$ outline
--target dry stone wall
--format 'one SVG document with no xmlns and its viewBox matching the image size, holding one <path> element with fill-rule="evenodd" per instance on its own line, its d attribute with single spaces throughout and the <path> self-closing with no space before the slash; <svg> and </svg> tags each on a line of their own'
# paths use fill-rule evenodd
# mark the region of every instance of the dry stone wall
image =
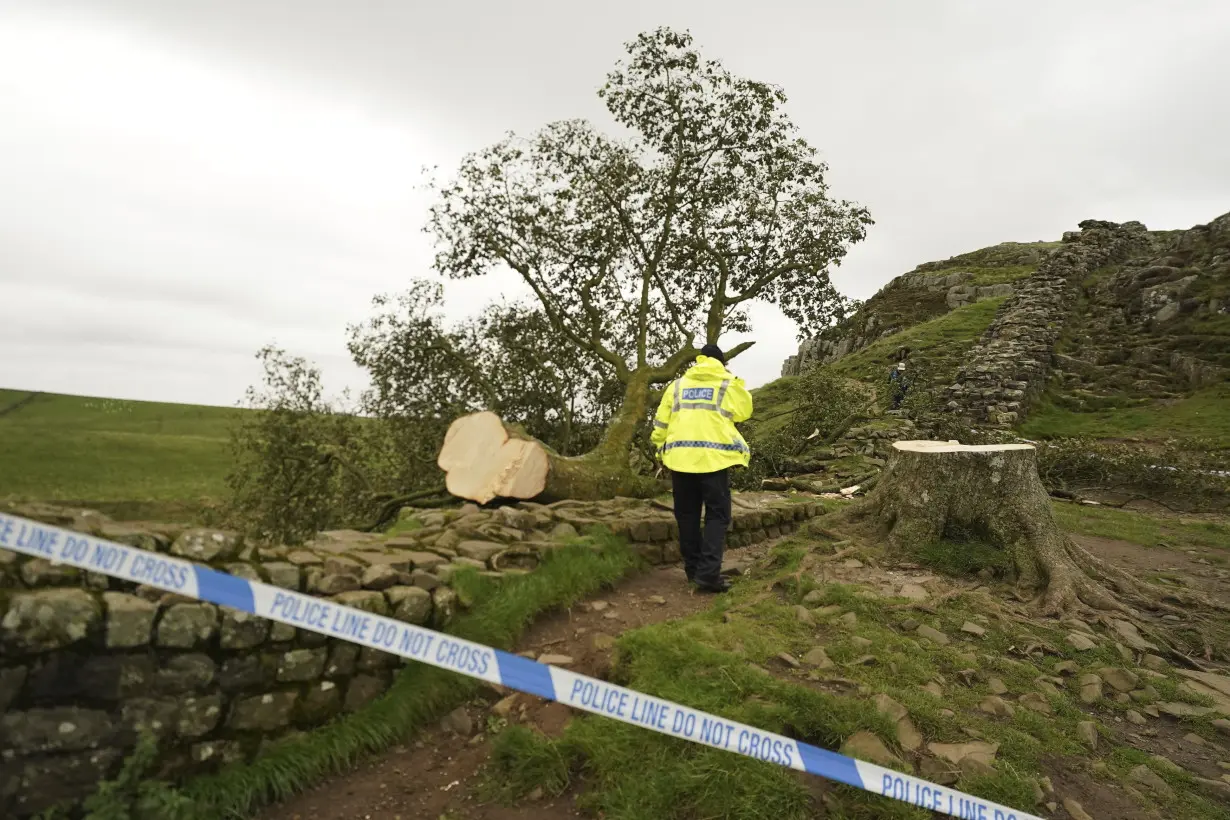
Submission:
<svg viewBox="0 0 1230 820">
<path fill-rule="evenodd" d="M 1089 220 L 1080 223 L 1081 231 L 1065 233 L 1062 246 L 1048 254 L 1031 277 L 1017 283 L 1016 292 L 1001 305 L 994 320 L 947 391 L 947 409 L 967 416 L 977 423 L 1008 428 L 1023 418 L 1032 400 L 1041 392 L 1050 373 L 1055 345 L 1069 314 L 1081 280 L 1097 268 L 1120 262 L 1153 246 L 1145 226 L 1138 222 L 1117 223 Z"/>
<path fill-rule="evenodd" d="M 164 777 L 204 772 L 226 762 L 250 760 L 270 743 L 361 707 L 387 690 L 401 658 L 234 611 L 0 549 L 0 817 L 28 817 L 61 800 L 80 800 L 116 771 L 142 731 L 154 732 L 164 741 Z M 460 603 L 449 582 L 462 567 L 497 576 L 532 571 L 544 554 L 565 544 L 590 525 L 603 524 L 629 540 L 652 564 L 678 560 L 674 518 L 664 503 L 618 500 L 596 503 L 521 504 L 489 510 L 470 505 L 450 511 L 404 511 L 400 535 L 387 536 L 349 531 L 326 532 L 302 547 L 254 545 L 226 531 L 118 524 L 95 512 L 36 506 L 11 510 L 16 514 L 144 549 L 179 556 L 243 577 L 321 596 L 360 609 L 438 628 L 446 627 Z M 794 503 L 773 494 L 735 495 L 732 548 L 785 534 L 821 511 L 815 503 Z"/>
</svg>

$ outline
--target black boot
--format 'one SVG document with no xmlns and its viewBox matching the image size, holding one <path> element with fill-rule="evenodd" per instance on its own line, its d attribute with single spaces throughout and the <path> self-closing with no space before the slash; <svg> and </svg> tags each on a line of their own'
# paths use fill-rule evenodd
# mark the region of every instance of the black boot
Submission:
<svg viewBox="0 0 1230 820">
<path fill-rule="evenodd" d="M 697 590 L 704 593 L 715 594 L 725 593 L 732 587 L 727 579 L 723 577 L 719 577 L 716 582 L 703 582 L 697 581 Z"/>
</svg>

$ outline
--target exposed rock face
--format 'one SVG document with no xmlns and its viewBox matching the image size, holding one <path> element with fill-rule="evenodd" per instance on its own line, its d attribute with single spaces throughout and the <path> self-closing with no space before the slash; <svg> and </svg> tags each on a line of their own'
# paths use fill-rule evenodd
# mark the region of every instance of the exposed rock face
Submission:
<svg viewBox="0 0 1230 820">
<path fill-rule="evenodd" d="M 0 551 L 0 817 L 29 817 L 61 800 L 78 800 L 93 792 L 99 780 L 113 776 L 142 729 L 162 735 L 169 767 L 179 774 L 206 771 L 226 762 L 254 758 L 269 740 L 360 708 L 387 690 L 401 658 L 242 613 L 104 577 L 65 572 L 44 560 Z M 125 533 L 136 546 L 187 555 L 220 569 L 407 622 L 445 628 L 462 602 L 447 581 L 464 566 L 494 576 L 531 570 L 541 557 L 598 522 L 627 537 L 642 556 L 655 563 L 677 561 L 673 515 L 648 501 L 618 500 L 592 503 L 524 504 L 484 512 L 475 507 L 426 513 L 402 511 L 422 525 L 393 537 L 349 531 L 324 532 L 304 548 L 248 546 L 232 533 L 194 529 L 175 539 L 164 533 Z M 793 503 L 772 494 L 737 495 L 729 543 L 734 548 L 793 531 L 799 522 L 819 514 L 819 505 Z M 100 514 L 26 506 L 11 512 L 51 524 L 94 532 L 120 530 Z"/>
<path fill-rule="evenodd" d="M 1098 278 L 1084 292 L 1087 308 L 1072 315 L 1064 348 L 1055 358 L 1060 372 L 1058 401 L 1074 410 L 1093 409 L 1108 403 L 1123 403 L 1125 392 L 1139 401 L 1171 397 L 1225 381 L 1230 375 L 1230 343 L 1225 329 L 1230 310 L 1225 294 L 1230 291 L 1230 213 L 1203 225 L 1169 235 L 1146 254 L 1131 260 L 1112 273 Z"/>
<path fill-rule="evenodd" d="M 1129 257 L 1153 247 L 1145 226 L 1138 222 L 1119 224 L 1088 219 L 1080 224 L 1081 231 L 1065 233 L 1062 246 L 1049 253 L 1033 275 L 1019 283 L 1013 295 L 1002 304 L 994 320 L 974 350 L 967 365 L 959 369 L 955 383 L 948 390 L 948 410 L 969 415 L 976 422 L 997 426 L 1011 426 L 1023 417 L 1031 401 L 1040 393 L 1050 373 L 1055 344 L 1064 327 L 1082 278 L 1102 266 L 1124 262 Z"/>
<path fill-rule="evenodd" d="M 1007 283 L 1002 283 L 984 286 L 957 286 L 950 289 L 946 297 L 946 302 L 950 308 L 955 309 L 979 300 L 1010 296 L 1014 293 L 1014 285 Z"/>
</svg>

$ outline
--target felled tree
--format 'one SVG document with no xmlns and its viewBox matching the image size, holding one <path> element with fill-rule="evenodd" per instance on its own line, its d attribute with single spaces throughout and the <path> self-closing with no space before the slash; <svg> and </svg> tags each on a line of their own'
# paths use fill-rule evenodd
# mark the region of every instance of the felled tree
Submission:
<svg viewBox="0 0 1230 820">
<path fill-rule="evenodd" d="M 355 362 L 367 371 L 373 386 L 363 394 L 363 410 L 371 416 L 412 425 L 417 441 L 426 438 L 430 449 L 422 464 L 409 465 L 413 470 L 431 469 L 446 425 L 458 416 L 489 407 L 566 454 L 591 446 L 615 410 L 613 371 L 609 366 L 573 346 L 559 344 L 548 320 L 536 304 L 494 302 L 472 317 L 449 323 L 443 315 L 444 294 L 440 283 L 417 279 L 410 288 L 396 297 L 378 296 L 374 301 L 378 313 L 363 324 L 350 327 L 349 349 Z M 424 436 L 420 428 L 428 419 L 441 426 L 437 434 Z"/>
<path fill-rule="evenodd" d="M 263 386 L 248 390 L 248 405 L 256 410 L 233 428 L 229 510 L 238 526 L 256 537 L 295 544 L 315 531 L 341 525 L 370 529 L 384 524 L 404 504 L 427 505 L 445 494 L 436 459 L 451 420 L 482 407 L 497 407 L 519 426 L 568 453 L 591 447 L 618 404 L 617 384 L 609 367 L 574 347 L 556 344 L 552 328 L 535 305 L 496 302 L 471 318 L 449 324 L 442 315 L 443 293 L 439 283 L 418 281 L 396 298 L 376 297 L 377 315 L 350 330 L 349 348 L 355 363 L 368 372 L 372 387 L 362 394 L 356 414 L 325 399 L 318 367 L 270 346 L 257 353 L 266 371 Z"/>
<path fill-rule="evenodd" d="M 673 379 L 704 342 L 718 342 L 724 331 L 748 332 L 747 306 L 756 300 L 773 304 L 810 332 L 843 315 L 847 303 L 833 288 L 828 273 L 872 222 L 865 208 L 829 198 L 824 165 L 783 110 L 786 95 L 778 88 L 734 75 L 693 49 L 691 35 L 664 28 L 641 35 L 627 46 L 628 58 L 611 72 L 599 94 L 616 123 L 631 136 L 614 140 L 580 119 L 552 123 L 527 140 L 513 135 L 464 159 L 455 178 L 439 186 L 427 229 L 437 240 L 436 270 L 452 278 L 467 278 L 506 268 L 516 272 L 534 295 L 561 344 L 572 345 L 610 366 L 624 391 L 620 406 L 599 444 L 576 463 L 556 464 L 554 452 L 525 462 L 508 461 L 497 470 L 565 470 L 573 476 L 567 492 L 579 496 L 651 493 L 656 487 L 634 477 L 627 467 L 630 446 L 646 411 L 651 387 Z M 482 460 L 507 450 L 507 440 L 494 432 L 488 443 L 468 445 L 464 463 L 442 458 L 462 470 L 492 471 Z M 530 487 L 552 483 L 547 475 L 504 484 Z M 749 346 L 746 342 L 728 352 L 733 357 Z"/>
<path fill-rule="evenodd" d="M 596 445 L 603 431 L 618 409 L 621 390 L 612 368 L 605 362 L 570 344 L 561 344 L 544 312 L 535 305 L 518 303 L 493 306 L 478 317 L 479 331 L 485 341 L 483 363 L 495 382 L 496 401 L 486 405 L 565 455 L 581 454 Z"/>
<path fill-rule="evenodd" d="M 904 554 L 947 537 L 973 538 L 1002 551 L 1009 574 L 1024 589 L 1037 592 L 1043 614 L 1061 616 L 1080 608 L 1128 613 L 1130 607 L 1179 611 L 1178 607 L 1209 603 L 1202 597 L 1161 588 L 1138 579 L 1082 549 L 1057 526 L 1048 495 L 1039 478 L 1033 444 L 962 445 L 954 442 L 895 441 L 893 452 L 874 490 L 854 513 L 854 518 L 873 521 L 891 549 Z"/>
<path fill-rule="evenodd" d="M 449 422 L 486 406 L 500 412 L 527 441 L 547 441 L 552 452 L 576 452 L 595 443 L 617 405 L 616 383 L 610 366 L 572 345 L 561 345 L 541 309 L 532 304 L 495 303 L 471 318 L 449 324 L 442 315 L 443 291 L 440 284 L 421 280 L 395 299 L 376 297 L 379 312 L 365 324 L 351 328 L 350 350 L 355 361 L 369 372 L 373 386 L 363 394 L 363 410 L 381 421 L 387 435 L 384 463 L 393 465 L 397 486 L 412 488 L 425 476 L 438 476 L 436 460 Z M 386 512 L 410 500 L 416 493 L 389 499 L 384 508 Z"/>
</svg>

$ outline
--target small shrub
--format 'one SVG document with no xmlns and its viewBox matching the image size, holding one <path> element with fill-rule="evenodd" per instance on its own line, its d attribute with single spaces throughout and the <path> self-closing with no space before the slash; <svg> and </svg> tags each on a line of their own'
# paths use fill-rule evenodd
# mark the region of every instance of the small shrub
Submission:
<svg viewBox="0 0 1230 820">
<path fill-rule="evenodd" d="M 248 390 L 248 404 L 256 411 L 232 429 L 231 446 L 234 464 L 227 480 L 230 488 L 229 515 L 238 527 L 254 538 L 294 544 L 320 530 L 328 529 L 364 505 L 360 499 L 372 481 L 356 456 L 365 450 L 361 419 L 341 412 L 324 400 L 320 372 L 301 358 L 290 357 L 280 350 L 266 347 L 258 355 L 265 369 L 265 391 Z"/>
</svg>

